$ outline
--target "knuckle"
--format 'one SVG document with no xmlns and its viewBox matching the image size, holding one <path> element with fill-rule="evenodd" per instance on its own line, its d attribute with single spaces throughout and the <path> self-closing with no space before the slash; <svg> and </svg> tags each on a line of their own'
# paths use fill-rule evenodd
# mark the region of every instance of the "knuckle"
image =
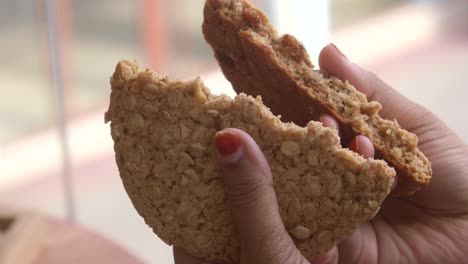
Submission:
<svg viewBox="0 0 468 264">
<path fill-rule="evenodd" d="M 244 207 L 249 205 L 258 203 L 261 197 L 267 192 L 269 188 L 273 188 L 272 185 L 260 183 L 245 182 L 241 183 L 231 184 L 226 187 L 226 191 L 227 197 L 233 207 Z"/>
<path fill-rule="evenodd" d="M 258 252 L 258 258 L 256 263 L 265 264 L 294 263 L 298 263 L 302 258 L 302 256 L 295 246 L 284 228 L 277 228 L 264 233 L 258 237 L 258 240 L 255 244 L 257 245 L 255 250 Z"/>
</svg>

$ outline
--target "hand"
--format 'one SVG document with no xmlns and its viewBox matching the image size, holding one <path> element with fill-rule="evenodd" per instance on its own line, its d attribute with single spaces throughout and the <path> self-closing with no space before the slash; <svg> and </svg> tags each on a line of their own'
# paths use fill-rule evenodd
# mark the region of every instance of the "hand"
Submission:
<svg viewBox="0 0 468 264">
<path fill-rule="evenodd" d="M 313 263 L 463 263 L 468 256 L 468 247 L 465 241 L 468 237 L 468 167 L 468 146 L 429 111 L 402 96 L 375 76 L 348 61 L 344 55 L 333 45 L 329 45 L 322 50 L 319 60 L 321 69 L 341 79 L 347 80 L 372 100 L 378 100 L 383 106 L 381 116 L 388 119 L 396 118 L 402 127 L 418 135 L 419 147 L 432 163 L 433 177 L 431 183 L 413 196 L 405 199 L 388 197 L 383 203 L 380 211 L 375 218 L 359 227 L 351 236 L 340 243 L 324 256 L 309 261 Z M 225 145 L 219 150 L 223 166 L 223 173 L 226 191 L 232 206 L 234 221 L 240 233 L 241 251 L 241 263 L 309 263 L 300 253 L 285 230 L 280 218 L 275 194 L 271 185 L 272 181 L 270 170 L 262 153 L 251 137 L 245 133 L 235 129 L 227 129 L 218 133 L 216 139 L 217 145 Z M 375 154 L 372 144 L 366 137 L 358 136 L 352 142 L 349 147 L 367 157 L 371 157 Z M 202 263 L 175 247 L 174 252 L 176 264 Z M 323 115 L 319 120 L 326 125 L 339 129 L 339 125 L 331 116 Z M 261 217 L 261 221 L 252 221 Z"/>
<path fill-rule="evenodd" d="M 367 95 L 368 99 L 379 101 L 383 106 L 381 116 L 390 120 L 397 119 L 402 127 L 416 134 L 419 139 L 419 147 L 432 163 L 433 177 L 429 185 L 408 199 L 400 199 L 389 197 L 385 200 L 378 215 L 371 221 L 362 225 L 353 235 L 338 245 L 340 263 L 464 263 L 468 255 L 468 245 L 464 242 L 468 237 L 468 146 L 460 139 L 440 120 L 428 110 L 414 103 L 401 95 L 374 75 L 349 62 L 343 54 L 333 45 L 329 45 L 322 50 L 319 60 L 321 68 L 331 74 L 341 79 L 347 80 L 358 89 Z"/>
<path fill-rule="evenodd" d="M 215 141 L 222 167 L 225 191 L 232 209 L 233 220 L 239 232 L 240 252 L 240 263 L 308 263 L 295 246 L 291 238 L 287 232 L 281 219 L 273 186 L 272 176 L 267 162 L 262 152 L 253 139 L 246 132 L 231 128 L 222 130 L 216 134 Z M 201 263 L 180 249 L 174 248 L 175 264 L 190 264 Z"/>
</svg>

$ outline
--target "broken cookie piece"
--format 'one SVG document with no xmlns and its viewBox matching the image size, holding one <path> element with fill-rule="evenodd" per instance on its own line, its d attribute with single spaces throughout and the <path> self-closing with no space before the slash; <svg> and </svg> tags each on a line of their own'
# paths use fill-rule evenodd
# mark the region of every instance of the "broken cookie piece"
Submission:
<svg viewBox="0 0 468 264">
<path fill-rule="evenodd" d="M 265 103 L 275 115 L 282 115 L 282 120 L 304 126 L 311 120 L 317 120 L 321 114 L 330 114 L 340 121 L 343 132 L 342 140 L 345 146 L 356 135 L 364 135 L 372 141 L 376 151 L 376 157 L 384 159 L 388 164 L 396 169 L 398 176 L 398 184 L 392 195 L 408 196 L 429 183 L 432 175 L 431 163 L 418 148 L 418 140 L 415 135 L 401 128 L 396 121 L 386 120 L 379 116 L 380 102 L 369 102 L 365 96 L 349 83 L 315 69 L 303 45 L 291 35 L 278 36 L 266 15 L 260 10 L 245 0 L 206 0 L 204 12 L 203 32 L 206 40 L 212 47 L 224 74 L 237 92 L 254 96 L 261 95 Z"/>
<path fill-rule="evenodd" d="M 242 129 L 254 138 L 270 165 L 281 216 L 287 230 L 301 252 L 308 258 L 325 253 L 337 243 L 352 233 L 361 223 L 370 219 L 378 212 L 380 204 L 387 195 L 396 172 L 383 161 L 367 159 L 341 146 L 336 131 L 313 121 L 302 127 L 289 123 L 284 123 L 263 104 L 260 97 L 255 98 L 242 94 L 234 98 L 212 95 L 199 79 L 188 82 L 173 81 L 149 70 L 141 71 L 136 63 L 129 61 L 120 61 L 117 66 L 111 80 L 112 91 L 110 105 L 105 117 L 106 122 L 111 122 L 111 133 L 114 141 L 115 157 L 124 186 L 135 208 L 157 235 L 168 244 L 183 248 L 192 255 L 216 263 L 237 263 L 239 259 L 239 244 L 223 188 L 220 168 L 217 161 L 213 138 L 217 131 L 231 127 Z"/>
</svg>

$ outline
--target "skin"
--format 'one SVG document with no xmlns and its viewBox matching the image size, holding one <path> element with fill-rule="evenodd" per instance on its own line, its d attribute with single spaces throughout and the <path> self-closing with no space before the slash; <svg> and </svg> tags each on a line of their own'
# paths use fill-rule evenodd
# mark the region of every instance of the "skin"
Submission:
<svg viewBox="0 0 468 264">
<path fill-rule="evenodd" d="M 361 225 L 351 236 L 340 243 L 325 255 L 314 259 L 306 260 L 297 249 L 285 229 L 280 217 L 275 194 L 273 189 L 270 169 L 261 151 L 251 137 L 243 131 L 231 128 L 218 132 L 216 140 L 238 142 L 238 148 L 230 149 L 229 153 L 219 151 L 219 157 L 223 172 L 225 190 L 232 207 L 233 219 L 239 231 L 241 264 L 254 263 L 464 263 L 468 256 L 468 207 L 468 146 L 438 118 L 428 110 L 404 97 L 377 77 L 349 61 L 334 45 L 330 44 L 322 50 L 319 59 L 321 69 L 351 83 L 371 100 L 379 101 L 383 106 L 380 115 L 390 120 L 397 119 L 402 127 L 416 134 L 419 139 L 419 149 L 432 161 L 433 177 L 430 184 L 409 198 L 395 198 L 390 194 L 383 203 L 381 209 L 374 219 Z M 366 157 L 371 157 L 375 154 L 372 144 L 365 136 L 357 136 L 357 147 L 351 148 Z M 192 257 L 180 249 L 174 248 L 175 264 L 191 264 L 203 262 Z M 339 129 L 339 124 L 332 117 L 325 115 L 318 119 L 325 125 Z"/>
</svg>

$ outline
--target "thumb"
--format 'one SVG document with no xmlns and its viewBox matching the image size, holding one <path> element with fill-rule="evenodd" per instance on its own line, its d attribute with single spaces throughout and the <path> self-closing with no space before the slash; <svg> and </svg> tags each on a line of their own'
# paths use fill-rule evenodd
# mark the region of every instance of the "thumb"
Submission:
<svg viewBox="0 0 468 264">
<path fill-rule="evenodd" d="M 303 263 L 307 262 L 296 247 L 286 230 L 280 216 L 270 169 L 262 152 L 253 139 L 246 133 L 237 129 L 224 129 L 216 134 L 215 143 L 221 164 L 226 195 L 231 208 L 234 222 L 239 234 L 240 250 L 240 263 Z"/>
<path fill-rule="evenodd" d="M 350 62 L 342 52 L 334 44 L 330 44 L 323 48 L 320 54 L 319 59 L 320 68 L 326 72 L 343 80 L 347 81 L 367 96 L 369 101 L 379 101 L 382 105 L 382 109 L 379 114 L 385 118 L 391 120 L 397 119 L 400 125 L 404 128 L 414 133 L 419 134 L 418 132 L 424 131 L 429 125 L 432 126 L 437 119 L 430 111 L 426 109 L 402 95 L 373 74 L 363 69 L 359 66 Z"/>
<path fill-rule="evenodd" d="M 383 107 L 379 114 L 383 117 L 391 120 L 396 119 L 403 128 L 417 135 L 419 140 L 418 147 L 428 158 L 432 162 L 433 176 L 429 185 L 415 194 L 411 199 L 427 208 L 428 206 L 442 212 L 458 212 L 460 204 L 466 204 L 466 196 L 463 191 L 459 192 L 446 190 L 457 190 L 465 186 L 463 177 L 459 177 L 461 168 L 459 164 L 466 164 L 466 144 L 438 118 L 430 111 L 406 98 L 381 80 L 373 74 L 350 62 L 332 43 L 322 49 L 319 58 L 319 63 L 322 70 L 341 79 L 346 80 L 366 95 L 369 100 L 375 100 L 381 103 Z"/>
</svg>

